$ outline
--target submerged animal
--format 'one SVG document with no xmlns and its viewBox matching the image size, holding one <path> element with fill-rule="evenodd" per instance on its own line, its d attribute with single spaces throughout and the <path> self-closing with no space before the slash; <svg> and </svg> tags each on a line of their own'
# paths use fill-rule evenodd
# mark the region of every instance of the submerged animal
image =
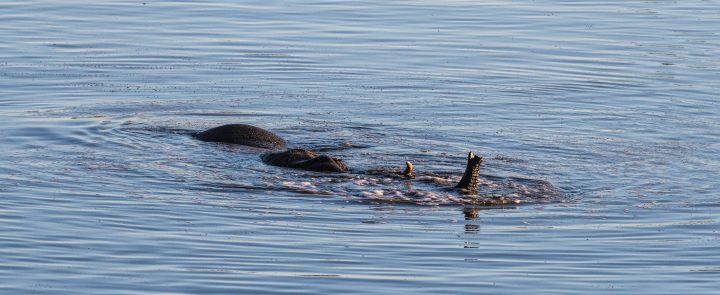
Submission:
<svg viewBox="0 0 720 295">
<path fill-rule="evenodd" d="M 197 139 L 204 141 L 215 142 L 220 142 L 244 145 L 262 148 L 282 148 L 286 146 L 286 141 L 279 136 L 271 132 L 261 128 L 244 124 L 228 124 L 209 129 L 192 135 Z"/>
<path fill-rule="evenodd" d="M 350 170 L 342 159 L 316 153 L 315 151 L 298 148 L 293 148 L 282 151 L 278 151 L 286 146 L 287 142 L 279 136 L 267 130 L 254 126 L 242 124 L 229 124 L 212 128 L 192 135 L 198 140 L 236 144 L 275 150 L 261 154 L 261 160 L 265 163 L 270 165 L 314 171 L 344 173 Z M 469 152 L 466 168 L 462 178 L 455 187 L 462 192 L 472 192 L 477 189 L 481 163 L 483 158 Z M 405 170 L 392 176 L 412 178 L 414 169 L 413 164 L 407 161 Z"/>
<path fill-rule="evenodd" d="M 299 148 L 293 148 L 285 151 L 265 153 L 260 156 L 263 162 L 271 165 L 315 171 L 340 172 L 346 172 L 349 170 L 342 159 L 332 157 L 325 155 L 320 155 L 313 151 Z"/>
</svg>

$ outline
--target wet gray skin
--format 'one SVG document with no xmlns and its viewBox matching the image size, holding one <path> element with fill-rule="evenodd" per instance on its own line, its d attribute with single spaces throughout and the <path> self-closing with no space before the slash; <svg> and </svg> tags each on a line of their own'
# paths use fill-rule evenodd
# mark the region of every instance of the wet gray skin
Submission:
<svg viewBox="0 0 720 295">
<path fill-rule="evenodd" d="M 296 148 L 280 152 L 272 152 L 263 154 L 261 157 L 264 163 L 271 165 L 309 170 L 314 171 L 337 172 L 347 172 L 348 168 L 345 164 L 342 159 L 332 157 L 325 155 L 320 155 L 313 151 Z"/>
<path fill-rule="evenodd" d="M 237 144 L 263 148 L 281 148 L 285 147 L 286 143 L 284 139 L 273 133 L 264 129 L 250 125 L 240 124 L 227 124 L 194 134 L 194 137 L 200 140 L 214 142 L 219 142 Z"/>
<path fill-rule="evenodd" d="M 274 133 L 258 127 L 242 124 L 228 124 L 194 134 L 195 138 L 205 141 L 220 142 L 244 145 L 263 148 L 276 149 L 282 148 L 286 145 L 286 141 Z M 323 172 L 347 172 L 349 169 L 342 159 L 320 154 L 310 150 L 294 148 L 283 151 L 268 152 L 261 155 L 262 161 L 269 165 Z M 477 190 L 478 178 L 482 159 L 470 151 L 464 175 L 456 187 L 462 192 L 473 192 Z M 410 162 L 406 162 L 406 170 L 396 176 L 412 178 L 413 167 Z"/>
<path fill-rule="evenodd" d="M 469 152 L 467 162 L 466 169 L 461 179 L 457 185 L 456 188 L 467 191 L 476 191 L 478 183 L 478 179 L 480 172 L 480 168 L 483 158 L 478 156 L 471 152 Z"/>
</svg>

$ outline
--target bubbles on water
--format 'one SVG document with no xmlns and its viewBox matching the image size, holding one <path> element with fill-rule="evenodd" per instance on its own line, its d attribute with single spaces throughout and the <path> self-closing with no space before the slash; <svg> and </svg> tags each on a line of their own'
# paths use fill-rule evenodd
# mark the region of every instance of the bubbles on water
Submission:
<svg viewBox="0 0 720 295">
<path fill-rule="evenodd" d="M 453 175 L 442 175 L 429 173 L 410 179 L 400 177 L 378 176 L 359 174 L 354 175 L 314 176 L 310 173 L 296 173 L 293 177 L 304 178 L 306 180 L 283 180 L 274 188 L 277 189 L 312 194 L 332 195 L 339 196 L 363 203 L 392 203 L 422 205 L 463 205 L 486 206 L 546 202 L 556 200 L 562 195 L 552 184 L 540 180 L 491 176 L 480 176 L 478 191 L 470 193 L 457 191 L 454 186 L 461 177 Z"/>
<path fill-rule="evenodd" d="M 241 191 L 279 191 L 322 196 L 330 196 L 361 203 L 381 203 L 421 205 L 425 206 L 452 205 L 488 206 L 527 203 L 549 202 L 560 199 L 561 194 L 552 184 L 541 180 L 481 174 L 477 191 L 472 193 L 460 192 L 454 188 L 461 178 L 462 169 L 449 169 L 457 166 L 461 159 L 446 155 L 408 154 L 398 154 L 383 150 L 375 151 L 343 142 L 339 145 L 326 147 L 353 150 L 342 156 L 357 169 L 349 173 L 338 174 L 313 172 L 268 166 L 261 163 L 258 157 L 262 150 L 247 147 L 200 143 L 190 137 L 192 130 L 176 126 L 128 123 L 123 122 L 104 122 L 94 130 L 103 140 L 114 144 L 105 146 L 108 150 L 98 156 L 87 159 L 88 169 L 101 170 L 120 175 L 141 171 L 145 177 L 161 181 L 172 180 L 176 182 L 212 182 L 212 185 L 199 185 L 200 189 L 207 190 L 209 186 L 215 186 L 218 179 L 234 184 L 243 183 L 232 187 Z M 425 171 L 416 171 L 413 178 L 403 177 L 401 171 L 402 167 L 375 167 L 376 162 L 403 163 L 397 157 L 410 157 L 423 167 Z M 123 165 L 114 168 L 110 164 Z"/>
</svg>

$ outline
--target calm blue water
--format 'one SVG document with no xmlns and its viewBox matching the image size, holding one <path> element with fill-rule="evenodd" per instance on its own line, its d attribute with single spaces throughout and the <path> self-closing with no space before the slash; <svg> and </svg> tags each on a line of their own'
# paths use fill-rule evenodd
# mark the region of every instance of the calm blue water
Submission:
<svg viewBox="0 0 720 295">
<path fill-rule="evenodd" d="M 603 294 L 716 294 L 720 277 L 720 82 L 720 1 L 518 1 L 319 1 L 215 1 L 211 4 L 180 1 L 116 1 L 92 4 L 80 1 L 0 1 L 0 226 L 0 294 L 302 293 Z M 461 205 L 461 197 L 425 183 L 387 183 L 355 174 L 340 177 L 267 166 L 258 161 L 261 150 L 194 141 L 188 133 L 227 123 L 255 124 L 284 136 L 292 146 L 321 149 L 343 158 L 357 171 L 387 166 L 401 168 L 406 159 L 414 162 L 418 170 L 460 176 L 468 150 L 485 156 L 483 172 L 486 184 L 522 186 L 529 191 L 518 205 L 480 207 Z M 435 196 L 429 200 L 395 200 L 389 194 L 415 190 Z"/>
</svg>

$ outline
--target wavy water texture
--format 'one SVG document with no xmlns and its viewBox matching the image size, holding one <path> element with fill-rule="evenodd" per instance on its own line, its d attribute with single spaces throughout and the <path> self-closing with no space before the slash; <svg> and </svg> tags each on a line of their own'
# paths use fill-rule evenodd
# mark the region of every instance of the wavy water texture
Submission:
<svg viewBox="0 0 720 295">
<path fill-rule="evenodd" d="M 720 145 L 718 58 L 719 1 L 273 1 L 36 1 L 0 1 L 0 293 L 19 294 L 166 294 L 171 293 L 416 294 L 536 294 L 717 294 Z M 292 147 L 310 148 L 345 159 L 353 171 L 342 176 L 266 166 L 259 160 L 260 149 L 196 141 L 188 134 L 226 123 L 249 123 L 281 134 Z M 464 196 L 450 189 L 461 176 L 469 150 L 484 157 L 478 193 Z M 410 180 L 370 172 L 399 170 L 409 159 L 419 174 Z"/>
</svg>

